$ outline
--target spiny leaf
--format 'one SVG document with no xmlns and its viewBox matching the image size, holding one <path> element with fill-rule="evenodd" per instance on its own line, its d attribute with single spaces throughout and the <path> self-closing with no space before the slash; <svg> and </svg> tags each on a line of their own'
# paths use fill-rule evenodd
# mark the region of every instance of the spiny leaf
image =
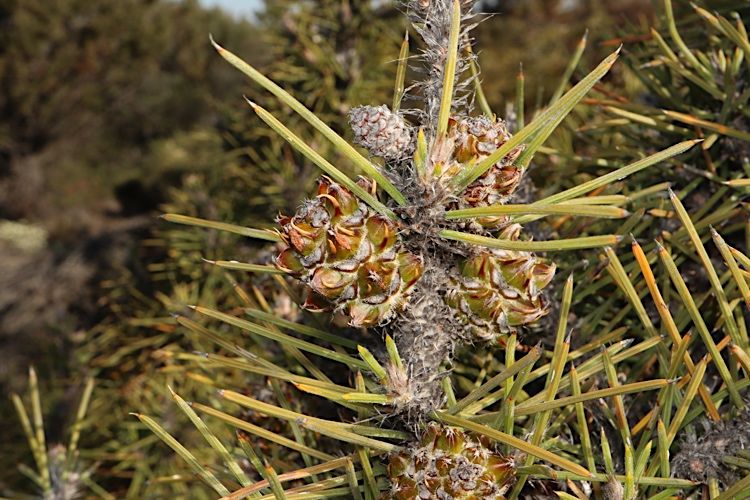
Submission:
<svg viewBox="0 0 750 500">
<path fill-rule="evenodd" d="M 475 60 L 471 46 L 471 44 L 466 44 L 466 50 L 469 62 L 469 66 L 474 84 L 474 90 L 478 104 L 484 115 L 494 121 L 495 116 L 490 107 L 483 89 L 480 78 L 480 72 Z"/>
<path fill-rule="evenodd" d="M 575 407 L 576 415 L 583 453 L 587 466 L 590 471 L 596 471 L 595 462 L 588 425 L 585 415 L 583 402 L 576 402 Z M 570 370 L 571 385 L 573 396 L 581 396 L 581 389 L 576 368 L 573 365 Z"/>
<path fill-rule="evenodd" d="M 265 471 L 265 476 L 271 488 L 273 495 L 276 500 L 287 500 L 287 496 L 285 493 L 277 474 L 272 466 L 266 462 L 264 467 Z"/>
<path fill-rule="evenodd" d="M 746 306 L 750 309 L 750 288 L 745 278 L 742 274 L 732 253 L 729 246 L 725 242 L 721 236 L 711 227 L 710 229 L 712 237 L 735 280 L 735 282 L 745 302 Z"/>
<path fill-rule="evenodd" d="M 669 192 L 670 198 L 678 216 L 687 231 L 695 249 L 707 273 L 710 282 L 718 303 L 720 311 L 734 342 L 740 345 L 748 346 L 748 338 L 740 338 L 740 333 L 736 322 L 730 308 L 724 291 L 717 274 L 694 225 L 689 215 L 677 196 L 670 188 Z"/>
<path fill-rule="evenodd" d="M 518 373 L 525 368 L 530 367 L 538 360 L 543 352 L 540 345 L 535 345 L 526 356 L 516 362 L 511 366 L 505 369 L 477 388 L 471 391 L 468 395 L 458 402 L 455 407 L 447 413 L 454 414 L 458 413 L 483 397 L 506 380 Z"/>
<path fill-rule="evenodd" d="M 574 71 L 578 64 L 586 47 L 588 38 L 588 29 L 586 29 L 583 36 L 582 36 L 577 45 L 574 53 L 567 65 L 557 89 L 550 100 L 550 104 L 556 102 L 564 92 Z"/>
<path fill-rule="evenodd" d="M 220 390 L 219 396 L 227 400 L 265 414 L 286 420 L 295 421 L 302 418 L 320 423 L 328 427 L 337 427 L 344 431 L 366 436 L 383 437 L 394 439 L 408 439 L 408 434 L 401 431 L 358 424 L 349 424 L 316 418 L 266 403 L 257 400 L 243 395 L 231 390 Z"/>
<path fill-rule="evenodd" d="M 393 401 L 388 395 L 356 392 L 351 392 L 342 395 L 343 400 L 355 403 L 362 403 L 384 405 L 389 404 Z"/>
<path fill-rule="evenodd" d="M 533 405 L 527 405 L 521 404 L 517 406 L 516 413 L 518 416 L 535 414 L 536 413 L 596 399 L 635 393 L 662 388 L 671 382 L 665 379 L 655 379 L 592 391 L 578 395 L 569 396 Z"/>
<path fill-rule="evenodd" d="M 38 380 L 35 368 L 29 367 L 29 390 L 31 402 L 32 414 L 32 421 L 34 429 L 35 440 L 38 448 L 39 458 L 39 472 L 46 488 L 49 489 L 51 484 L 50 474 L 48 466 L 48 459 L 45 434 L 40 394 L 38 384 Z"/>
<path fill-rule="evenodd" d="M 403 361 L 400 355 L 396 344 L 393 339 L 390 335 L 386 334 L 385 341 L 387 351 L 389 355 L 389 359 L 393 365 L 400 369 L 404 369 Z"/>
<path fill-rule="evenodd" d="M 567 329 L 568 317 L 572 301 L 573 289 L 573 276 L 571 273 L 566 280 L 563 290 L 554 348 L 550 365 L 550 370 L 547 375 L 544 392 L 546 402 L 553 401 L 556 397 L 570 348 L 570 336 Z M 545 410 L 536 414 L 533 423 L 533 429 L 530 444 L 539 447 L 546 432 L 551 414 L 551 410 Z M 521 492 L 528 476 L 522 473 L 510 494 L 511 499 L 516 499 Z M 534 462 L 534 456 L 528 456 L 524 462 L 524 466 L 532 466 Z M 519 407 L 515 409 L 517 415 Z"/>
<path fill-rule="evenodd" d="M 516 79 L 516 87 L 515 106 L 517 126 L 516 130 L 522 130 L 525 126 L 525 79 L 522 62 L 520 64 Z"/>
<path fill-rule="evenodd" d="M 704 358 L 696 365 L 696 369 L 690 380 L 682 401 L 670 424 L 667 435 L 667 442 L 670 443 L 674 440 L 681 425 L 697 392 L 698 388 L 702 383 L 708 360 Z"/>
<path fill-rule="evenodd" d="M 269 323 L 295 332 L 354 349 L 357 349 L 357 343 L 341 335 L 332 333 L 322 330 L 300 323 L 281 318 L 274 314 L 251 308 L 244 309 L 244 313 L 255 319 Z"/>
<path fill-rule="evenodd" d="M 711 356 L 714 363 L 731 396 L 733 402 L 739 409 L 745 406 L 742 398 L 739 393 L 735 383 L 717 347 L 683 278 L 670 255 L 661 244 L 657 241 L 657 250 L 660 258 L 679 294 L 708 351 Z"/>
<path fill-rule="evenodd" d="M 403 449 L 400 446 L 363 436 L 343 429 L 334 425 L 329 425 L 325 422 L 304 417 L 297 420 L 297 422 L 300 426 L 315 432 L 346 442 L 361 446 L 370 449 L 388 452 L 394 452 Z"/>
<path fill-rule="evenodd" d="M 736 482 L 729 488 L 716 497 L 716 500 L 733 500 L 739 498 L 743 498 L 746 493 L 750 492 L 750 473 L 742 479 Z"/>
<path fill-rule="evenodd" d="M 673 12 L 671 0 L 663 0 L 664 9 L 667 20 L 667 26 L 670 34 L 685 59 L 706 78 L 711 79 L 712 77 L 710 71 L 701 64 L 690 49 L 689 49 L 680 35 L 675 20 Z"/>
<path fill-rule="evenodd" d="M 75 456 L 84 420 L 86 416 L 94 387 L 94 378 L 88 377 L 86 382 L 77 411 L 75 421 L 72 428 L 71 435 L 67 450 L 67 456 L 71 464 Z"/>
<path fill-rule="evenodd" d="M 386 370 L 382 366 L 375 358 L 368 349 L 363 346 L 359 345 L 357 348 L 360 356 L 373 373 L 382 381 L 386 380 L 387 376 Z"/>
</svg>

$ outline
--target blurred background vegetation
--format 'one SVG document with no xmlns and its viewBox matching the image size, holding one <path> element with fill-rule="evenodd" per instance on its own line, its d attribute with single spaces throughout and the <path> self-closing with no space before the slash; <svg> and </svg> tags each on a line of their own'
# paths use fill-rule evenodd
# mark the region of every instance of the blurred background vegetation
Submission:
<svg viewBox="0 0 750 500">
<path fill-rule="evenodd" d="M 140 0 L 6 0 L 0 1 L 0 351 L 0 387 L 3 394 L 25 389 L 29 364 L 39 371 L 49 442 L 63 441 L 86 376 L 96 377 L 90 414 L 94 415 L 92 430 L 81 442 L 93 446 L 87 460 L 106 470 L 99 481 L 116 495 L 155 495 L 159 487 L 142 479 L 169 473 L 170 451 L 150 451 L 157 439 L 145 433 L 127 413 L 145 405 L 163 406 L 170 377 L 182 376 L 179 353 L 209 350 L 177 333 L 170 314 L 182 312 L 186 304 L 222 302 L 224 309 L 254 299 L 253 286 L 269 298 L 280 285 L 270 278 L 239 287 L 219 269 L 202 263 L 201 259 L 263 260 L 259 248 L 239 238 L 177 228 L 159 222 L 157 214 L 166 211 L 254 226 L 266 225 L 280 211 L 291 211 L 311 187 L 314 173 L 287 145 L 259 123 L 241 97 L 243 90 L 293 128 L 297 118 L 247 85 L 241 75 L 218 58 L 208 42 L 209 33 L 285 87 L 339 131 L 346 134 L 344 117 L 351 106 L 388 102 L 405 25 L 397 6 L 385 1 L 329 0 L 266 0 L 254 18 L 240 18 L 196 1 Z M 647 33 L 653 10 L 649 0 L 488 0 L 482 9 L 493 14 L 477 30 L 484 89 L 493 109 L 507 109 L 510 117 L 519 65 L 523 62 L 528 110 L 548 101 L 583 33 L 589 29 L 589 46 L 579 67 L 582 74 L 611 50 L 609 41 L 627 26 L 630 33 Z M 14 465 L 28 454 L 9 399 L 0 402 L 0 422 L 13 422 L 0 430 L 0 491 L 25 486 Z M 266 304 L 278 312 L 284 310 L 284 302 Z M 178 415 L 174 415 L 173 429 L 180 428 Z M 623 77 L 617 70 L 608 79 Z"/>
</svg>

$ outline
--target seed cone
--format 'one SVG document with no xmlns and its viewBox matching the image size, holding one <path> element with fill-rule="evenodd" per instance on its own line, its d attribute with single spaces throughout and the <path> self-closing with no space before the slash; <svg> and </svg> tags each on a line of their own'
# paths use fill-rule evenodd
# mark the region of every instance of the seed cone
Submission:
<svg viewBox="0 0 750 500">
<path fill-rule="evenodd" d="M 492 340 L 499 335 L 513 332 L 515 328 L 536 321 L 548 312 L 541 291 L 548 285 L 555 273 L 556 266 L 528 252 L 497 250 L 488 250 L 474 256 L 465 261 L 462 270 L 462 276 L 448 296 L 447 301 L 457 312 L 458 316 L 469 324 L 476 339 L 482 341 Z M 514 224 L 503 231 L 501 238 L 517 240 L 521 227 Z"/>
<path fill-rule="evenodd" d="M 320 179 L 317 198 L 306 202 L 293 217 L 282 216 L 278 220 L 286 247 L 276 259 L 276 265 L 307 284 L 310 292 L 305 306 L 312 310 L 335 308 L 348 316 L 352 327 L 371 326 L 385 322 L 407 302 L 410 290 L 422 274 L 422 258 L 403 250 L 396 224 L 371 210 L 348 190 L 326 177 Z M 360 186 L 374 192 L 374 183 L 360 178 Z"/>
<path fill-rule="evenodd" d="M 365 148 L 372 154 L 387 160 L 399 160 L 408 157 L 412 152 L 413 148 L 411 127 L 400 114 L 394 113 L 385 105 L 379 106 L 360 106 L 353 109 L 349 114 L 350 125 L 354 134 L 354 141 Z"/>
<path fill-rule="evenodd" d="M 388 468 L 388 475 L 392 488 L 382 497 L 389 500 L 434 499 L 452 498 L 456 500 L 481 499 L 489 500 L 500 499 L 513 483 L 515 478 L 515 471 L 513 459 L 495 452 L 483 437 L 475 438 L 459 430 L 431 423 L 427 427 L 419 442 L 399 453 L 391 456 Z"/>
<path fill-rule="evenodd" d="M 509 140 L 511 136 L 503 120 L 492 120 L 486 117 L 451 117 L 447 136 L 439 140 L 432 157 L 434 173 L 443 185 L 467 169 L 482 161 Z M 522 169 L 514 165 L 523 148 L 517 146 L 468 187 L 449 208 L 466 208 L 481 207 L 506 203 L 519 186 L 523 173 Z M 507 217 L 496 216 L 481 218 L 477 220 L 483 227 L 494 228 L 507 223 Z"/>
</svg>

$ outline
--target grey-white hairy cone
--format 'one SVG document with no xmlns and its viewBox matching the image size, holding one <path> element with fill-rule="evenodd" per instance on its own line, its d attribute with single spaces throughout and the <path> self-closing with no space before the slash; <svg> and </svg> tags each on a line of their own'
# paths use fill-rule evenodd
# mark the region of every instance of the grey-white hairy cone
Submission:
<svg viewBox="0 0 750 500">
<path fill-rule="evenodd" d="M 413 153 L 412 127 L 398 114 L 393 112 L 385 105 L 379 106 L 360 106 L 351 110 L 349 114 L 349 122 L 354 135 L 354 142 L 365 148 L 373 155 L 392 161 L 398 161 L 409 157 Z"/>
</svg>

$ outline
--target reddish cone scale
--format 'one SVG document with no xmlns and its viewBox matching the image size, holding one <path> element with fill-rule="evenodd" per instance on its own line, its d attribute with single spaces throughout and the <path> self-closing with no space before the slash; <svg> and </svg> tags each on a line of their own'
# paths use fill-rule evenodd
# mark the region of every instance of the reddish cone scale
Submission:
<svg viewBox="0 0 750 500">
<path fill-rule="evenodd" d="M 317 198 L 306 202 L 293 217 L 284 216 L 279 218 L 282 236 L 287 246 L 276 259 L 276 266 L 308 284 L 309 293 L 306 307 L 312 310 L 336 308 L 348 316 L 352 326 L 365 327 L 380 324 L 390 319 L 407 301 L 410 290 L 422 274 L 422 258 L 402 250 L 396 224 L 371 210 L 348 190 L 326 177 L 320 179 Z M 359 184 L 364 188 L 374 192 L 374 184 L 361 178 Z"/>
<path fill-rule="evenodd" d="M 391 484 L 390 489 L 381 498 L 391 500 L 435 499 L 472 500 L 500 500 L 515 481 L 515 471 L 513 459 L 495 452 L 488 441 L 483 437 L 473 437 L 457 429 L 430 422 L 419 442 L 399 453 L 391 456 L 388 467 L 388 474 Z"/>
<path fill-rule="evenodd" d="M 463 265 L 462 276 L 448 296 L 448 302 L 471 327 L 478 340 L 491 340 L 502 334 L 512 332 L 517 327 L 534 322 L 546 314 L 547 310 L 540 292 L 548 285 L 555 273 L 555 265 L 537 257 L 528 252 L 496 250 L 488 250 L 468 259 Z M 500 236 L 504 238 L 517 239 L 521 226 L 511 225 Z"/>
<path fill-rule="evenodd" d="M 509 140 L 511 136 L 502 120 L 494 120 L 482 116 L 472 117 L 450 118 L 447 136 L 439 140 L 440 144 L 434 150 L 432 158 L 435 173 L 442 183 L 446 183 L 467 169 L 484 160 Z M 523 171 L 515 163 L 522 151 L 523 147 L 515 147 L 468 187 L 448 209 L 482 207 L 506 203 L 519 186 Z M 485 227 L 494 228 L 501 226 L 507 222 L 507 217 L 496 216 L 479 218 L 477 222 Z"/>
</svg>

